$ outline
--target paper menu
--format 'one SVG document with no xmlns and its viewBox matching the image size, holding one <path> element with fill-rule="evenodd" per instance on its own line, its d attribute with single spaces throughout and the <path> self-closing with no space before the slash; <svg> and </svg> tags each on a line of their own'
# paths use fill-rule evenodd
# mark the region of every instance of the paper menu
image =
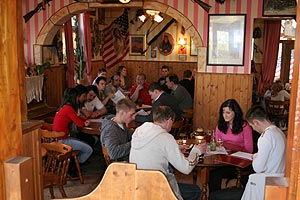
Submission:
<svg viewBox="0 0 300 200">
<path fill-rule="evenodd" d="M 142 109 L 138 111 L 137 114 L 138 115 L 140 115 L 145 116 L 150 114 L 150 111 L 146 112 L 146 111 Z"/>
<path fill-rule="evenodd" d="M 233 156 L 246 159 L 251 160 L 252 160 L 252 158 L 253 154 L 239 151 L 237 152 L 236 152 L 230 155 Z"/>
<path fill-rule="evenodd" d="M 119 90 L 115 93 L 115 97 L 111 99 L 116 105 L 118 101 L 125 98 L 124 94 Z"/>
<path fill-rule="evenodd" d="M 194 161 L 197 155 L 200 156 L 202 153 L 200 149 L 196 147 L 193 147 L 193 148 L 189 154 L 188 159 L 190 161 Z"/>
</svg>

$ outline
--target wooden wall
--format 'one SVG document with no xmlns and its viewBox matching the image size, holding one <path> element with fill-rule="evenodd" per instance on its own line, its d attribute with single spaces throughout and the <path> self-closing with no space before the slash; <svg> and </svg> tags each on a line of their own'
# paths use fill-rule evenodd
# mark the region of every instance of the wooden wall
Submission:
<svg viewBox="0 0 300 200">
<path fill-rule="evenodd" d="M 44 97 L 48 105 L 54 107 L 58 107 L 61 103 L 62 98 L 64 90 L 66 87 L 66 77 L 65 70 L 64 66 L 53 66 L 51 70 L 48 70 L 48 68 L 45 72 L 45 82 L 44 80 L 45 86 L 45 93 Z"/>
<path fill-rule="evenodd" d="M 196 73 L 195 82 L 195 99 L 198 99 L 194 104 L 195 109 L 194 118 L 194 127 L 202 127 L 206 129 L 214 129 L 217 124 L 219 107 L 224 101 L 230 98 L 236 99 L 245 114 L 251 106 L 252 94 L 252 87 L 253 77 L 252 75 L 230 74 L 223 74 L 201 73 Z"/>
<path fill-rule="evenodd" d="M 149 61 L 122 61 L 118 66 L 122 65 L 126 66 L 130 80 L 129 85 L 133 85 L 135 82 L 135 78 L 138 73 L 145 73 L 147 77 L 147 82 L 151 83 L 151 82 L 155 81 L 159 81 L 158 80 L 160 76 L 160 70 L 163 65 L 166 65 L 170 67 L 170 72 L 178 75 L 179 79 L 183 79 L 183 72 L 188 69 L 192 71 L 197 69 L 197 63 L 187 62 L 169 62 Z M 104 65 L 105 64 L 101 61 L 97 61 L 99 62 L 92 62 L 92 74 L 93 80 L 97 75 L 98 69 L 103 67 Z M 108 77 L 110 78 L 113 74 L 117 72 L 118 68 L 119 67 L 114 67 L 108 70 Z"/>
</svg>

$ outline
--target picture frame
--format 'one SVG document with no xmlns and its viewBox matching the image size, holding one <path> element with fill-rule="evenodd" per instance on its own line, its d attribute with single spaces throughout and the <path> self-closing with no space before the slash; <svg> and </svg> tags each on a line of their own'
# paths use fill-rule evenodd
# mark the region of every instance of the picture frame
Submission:
<svg viewBox="0 0 300 200">
<path fill-rule="evenodd" d="M 246 17 L 246 14 L 228 15 L 220 15 L 211 14 L 209 17 L 208 42 L 207 59 L 207 65 L 220 66 L 244 66 L 245 37 Z"/>
<path fill-rule="evenodd" d="M 297 8 L 296 0 L 287 0 L 283 1 L 275 0 L 263 0 L 263 16 L 283 16 L 287 17 L 289 16 L 291 17 L 296 16 L 296 6 Z"/>
<path fill-rule="evenodd" d="M 142 56 L 146 55 L 145 54 L 144 52 L 146 48 L 146 36 L 144 35 L 130 35 L 129 40 L 129 44 L 130 48 L 129 55 Z"/>
<path fill-rule="evenodd" d="M 151 58 L 156 58 L 157 56 L 157 50 L 153 49 L 155 50 L 151 50 Z"/>
<path fill-rule="evenodd" d="M 175 43 L 174 40 L 173 36 L 169 33 L 164 32 L 159 38 L 158 42 L 157 47 L 160 53 L 165 56 L 170 55 L 173 51 Z"/>
<path fill-rule="evenodd" d="M 49 45 L 45 45 L 43 46 L 42 47 L 42 63 L 44 63 L 48 62 L 52 65 L 56 64 L 55 63 L 55 59 L 57 56 L 57 48 L 55 46 Z"/>
<path fill-rule="evenodd" d="M 190 38 L 190 56 L 197 56 L 197 49 L 195 44 L 192 38 Z"/>
</svg>

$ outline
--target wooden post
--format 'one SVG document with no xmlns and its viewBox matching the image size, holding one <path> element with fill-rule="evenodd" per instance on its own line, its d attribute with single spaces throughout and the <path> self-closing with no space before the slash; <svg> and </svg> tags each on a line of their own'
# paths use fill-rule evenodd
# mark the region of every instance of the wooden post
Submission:
<svg viewBox="0 0 300 200">
<path fill-rule="evenodd" d="M 21 199 L 24 200 L 32 200 L 33 196 L 34 196 L 33 177 L 33 167 L 32 158 L 28 157 L 17 156 L 8 160 L 4 163 L 5 178 L 6 192 L 6 199 L 9 200 Z"/>
<path fill-rule="evenodd" d="M 0 99 L 0 145 L 1 149 L 0 154 L 0 200 L 6 200 L 5 188 L 6 188 L 4 177 L 4 161 L 17 155 L 21 155 L 22 151 L 22 139 L 20 105 L 19 75 L 20 71 L 18 64 L 22 62 L 23 55 L 19 55 L 22 50 L 18 51 L 17 49 L 23 48 L 23 38 L 20 33 L 23 29 L 21 24 L 22 22 L 21 14 L 22 16 L 22 1 L 12 0 L 1 0 L 0 3 L 0 46 Z"/>
</svg>

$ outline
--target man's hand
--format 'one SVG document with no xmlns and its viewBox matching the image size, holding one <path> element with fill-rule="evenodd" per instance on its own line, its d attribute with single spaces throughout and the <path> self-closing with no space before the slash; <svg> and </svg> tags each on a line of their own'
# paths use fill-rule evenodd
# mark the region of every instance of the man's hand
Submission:
<svg viewBox="0 0 300 200">
<path fill-rule="evenodd" d="M 189 152 L 188 153 L 189 146 L 185 144 L 181 145 L 179 145 L 179 147 L 180 151 L 184 154 L 188 154 Z"/>
<path fill-rule="evenodd" d="M 143 89 L 144 88 L 143 85 L 138 85 L 136 89 L 139 91 Z"/>
</svg>

